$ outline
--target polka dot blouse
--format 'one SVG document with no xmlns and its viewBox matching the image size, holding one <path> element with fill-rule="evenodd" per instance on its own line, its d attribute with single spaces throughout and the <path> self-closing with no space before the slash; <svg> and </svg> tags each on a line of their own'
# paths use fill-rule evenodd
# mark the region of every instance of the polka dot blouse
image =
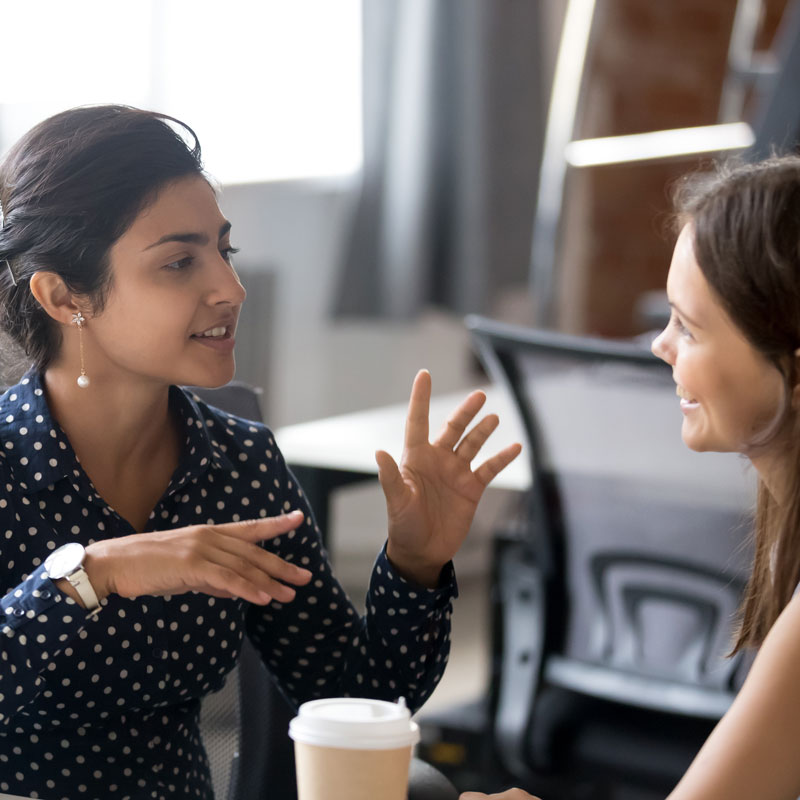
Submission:
<svg viewBox="0 0 800 800">
<path fill-rule="evenodd" d="M 410 584 L 395 574 L 383 551 L 378 556 L 369 585 L 365 617 L 360 618 L 333 575 L 310 509 L 266 427 L 226 414 L 173 386 L 169 399 L 185 431 L 181 461 L 165 493 L 149 517 L 147 531 L 276 515 L 297 508 L 305 510 L 305 524 L 262 545 L 281 557 L 311 570 L 314 576 L 291 603 L 261 606 L 194 593 L 170 597 L 106 598 L 99 613 L 91 616 L 57 589 L 44 570 L 43 562 L 54 549 L 72 540 L 87 545 L 96 540 L 135 533 L 131 526 L 104 502 L 81 467 L 65 435 L 50 416 L 39 375 L 33 371 L 0 398 L 0 565 L 4 594 L 0 614 L 0 792 L 51 799 L 212 798 L 212 788 L 198 725 L 200 698 L 221 688 L 237 659 L 243 635 L 249 636 L 288 697 L 296 704 L 320 696 L 351 695 L 395 699 L 402 694 L 414 709 L 422 704 L 442 675 L 449 647 L 451 600 L 457 593 L 451 565 L 443 574 L 441 588 L 430 590 Z"/>
</svg>

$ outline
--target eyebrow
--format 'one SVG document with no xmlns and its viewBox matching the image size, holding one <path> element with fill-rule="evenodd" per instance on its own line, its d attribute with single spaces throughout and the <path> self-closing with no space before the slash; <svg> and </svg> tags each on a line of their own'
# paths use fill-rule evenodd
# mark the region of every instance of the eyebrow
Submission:
<svg viewBox="0 0 800 800">
<path fill-rule="evenodd" d="M 673 302 L 669 300 L 669 304 L 671 308 L 678 312 L 679 315 L 693 326 L 697 328 L 702 329 L 703 326 L 698 323 L 690 316 L 683 311 Z"/>
<path fill-rule="evenodd" d="M 195 244 L 203 246 L 208 244 L 209 239 L 206 234 L 194 232 L 179 232 L 165 235 L 155 242 L 147 246 L 144 251 L 149 250 L 164 244 L 173 242 Z M 218 240 L 221 239 L 231 230 L 232 226 L 230 222 L 226 220 L 219 229 Z"/>
</svg>

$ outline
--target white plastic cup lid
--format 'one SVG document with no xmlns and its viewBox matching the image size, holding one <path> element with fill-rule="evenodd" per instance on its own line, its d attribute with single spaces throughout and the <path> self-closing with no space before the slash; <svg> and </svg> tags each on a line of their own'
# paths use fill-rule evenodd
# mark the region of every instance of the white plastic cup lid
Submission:
<svg viewBox="0 0 800 800">
<path fill-rule="evenodd" d="M 294 741 L 324 747 L 379 750 L 400 748 L 416 744 L 420 737 L 418 725 L 410 719 L 410 714 L 403 699 L 398 703 L 362 698 L 329 698 L 307 702 L 301 705 L 295 718 L 290 721 L 289 734 Z"/>
</svg>

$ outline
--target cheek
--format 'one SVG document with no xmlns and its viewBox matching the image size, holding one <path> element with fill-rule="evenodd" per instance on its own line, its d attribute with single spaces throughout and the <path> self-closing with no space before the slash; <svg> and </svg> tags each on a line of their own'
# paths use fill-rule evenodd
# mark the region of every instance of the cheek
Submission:
<svg viewBox="0 0 800 800">
<path fill-rule="evenodd" d="M 98 333 L 110 349 L 125 351 L 135 348 L 145 349 L 155 344 L 168 350 L 187 340 L 196 305 L 188 302 L 186 296 L 174 295 L 166 297 L 161 293 L 149 292 L 140 296 L 130 293 L 125 296 L 119 296 L 107 304 L 97 322 Z"/>
<path fill-rule="evenodd" d="M 768 440 L 771 432 L 782 418 L 786 409 L 786 397 L 783 379 L 776 370 L 767 370 L 740 374 L 720 387 L 720 394 L 724 399 L 723 411 L 730 426 L 736 432 L 743 444 L 750 444 L 764 437 Z"/>
<path fill-rule="evenodd" d="M 674 358 L 667 361 L 674 366 L 674 376 L 677 381 L 696 396 L 708 391 L 716 382 L 713 368 L 713 358 L 699 346 L 684 339 L 680 339 L 673 343 Z"/>
</svg>

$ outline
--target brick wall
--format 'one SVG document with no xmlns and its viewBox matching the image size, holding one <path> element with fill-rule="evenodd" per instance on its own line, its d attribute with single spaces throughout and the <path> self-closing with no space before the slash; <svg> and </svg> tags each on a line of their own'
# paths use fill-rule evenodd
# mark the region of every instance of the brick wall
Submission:
<svg viewBox="0 0 800 800">
<path fill-rule="evenodd" d="M 592 50 L 588 56 L 584 94 L 575 138 L 626 134 L 661 129 L 716 123 L 736 0 L 598 0 Z M 667 231 L 670 211 L 669 186 L 681 175 L 700 166 L 701 160 L 687 158 L 668 162 L 573 169 L 568 174 L 564 212 L 565 234 L 560 254 L 559 327 L 567 330 L 625 337 L 642 329 L 634 314 L 637 298 L 646 291 L 663 287 L 674 237 Z M 767 0 L 759 38 L 762 46 L 769 42 L 787 0 Z"/>
</svg>

